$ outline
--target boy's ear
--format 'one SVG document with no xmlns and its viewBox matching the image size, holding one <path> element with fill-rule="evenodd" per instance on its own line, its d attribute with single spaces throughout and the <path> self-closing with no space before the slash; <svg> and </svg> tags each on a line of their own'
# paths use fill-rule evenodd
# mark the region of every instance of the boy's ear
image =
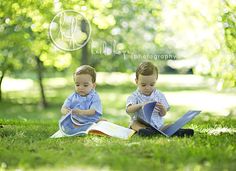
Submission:
<svg viewBox="0 0 236 171">
<path fill-rule="evenodd" d="M 93 88 L 97 87 L 96 86 L 96 83 L 93 83 Z"/>
<path fill-rule="evenodd" d="M 138 80 L 139 79 L 135 78 L 135 83 L 138 84 Z"/>
</svg>

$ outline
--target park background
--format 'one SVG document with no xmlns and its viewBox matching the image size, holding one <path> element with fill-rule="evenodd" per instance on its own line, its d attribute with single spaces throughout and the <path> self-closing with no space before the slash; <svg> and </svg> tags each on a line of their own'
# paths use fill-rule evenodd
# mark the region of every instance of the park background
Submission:
<svg viewBox="0 0 236 171">
<path fill-rule="evenodd" d="M 0 140 L 0 170 L 234 170 L 236 161 L 235 145 L 236 123 L 236 59 L 236 0 L 220 0 L 212 1 L 208 0 L 180 1 L 176 0 L 156 1 L 120 0 L 122 1 L 106 0 L 99 1 L 91 0 L 82 1 L 74 0 L 70 1 L 58 0 L 50 1 L 10 0 L 0 2 Z M 126 141 L 113 138 L 88 136 L 58 139 L 54 140 L 48 137 L 58 130 L 58 121 L 61 116 L 60 109 L 65 99 L 73 90 L 73 79 L 72 74 L 77 66 L 88 64 L 94 67 L 97 72 L 97 85 L 96 89 L 102 100 L 104 117 L 110 121 L 128 127 L 129 117 L 125 111 L 126 98 L 136 89 L 134 73 L 138 64 L 146 59 L 158 66 L 160 74 L 156 86 L 160 90 L 165 94 L 170 105 L 171 109 L 165 118 L 168 124 L 173 121 L 190 109 L 202 110 L 201 114 L 186 126 L 195 129 L 195 136 L 191 138 L 167 138 L 163 137 L 143 138 L 135 136 Z M 75 51 L 64 51 L 53 44 L 49 34 L 50 23 L 56 14 L 63 10 L 74 10 L 85 15 L 91 26 L 91 35 L 87 44 L 82 48 Z"/>
</svg>

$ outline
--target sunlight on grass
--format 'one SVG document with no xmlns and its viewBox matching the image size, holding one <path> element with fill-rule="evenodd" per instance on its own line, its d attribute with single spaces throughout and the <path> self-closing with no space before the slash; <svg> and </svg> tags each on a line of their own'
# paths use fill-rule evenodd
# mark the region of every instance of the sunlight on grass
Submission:
<svg viewBox="0 0 236 171">
<path fill-rule="evenodd" d="M 132 82 L 130 81 L 134 80 L 134 76 L 126 73 L 112 72 L 113 73 L 102 72 L 98 72 L 97 75 L 97 83 L 100 84 L 113 84 L 118 85 L 123 84 L 128 82 Z"/>
<path fill-rule="evenodd" d="M 175 106 L 184 107 L 186 110 L 180 112 L 187 112 L 187 110 L 202 110 L 203 112 L 207 112 L 213 115 L 227 116 L 231 114 L 236 115 L 233 111 L 235 107 L 236 95 L 232 93 L 216 92 L 212 87 L 213 81 L 200 76 L 190 75 L 166 75 L 160 74 L 156 85 L 166 96 L 170 106 Z M 134 81 L 135 77 L 135 74 L 119 73 L 113 73 L 97 72 L 97 89 L 102 101 L 104 113 L 115 116 L 126 115 L 125 109 L 126 99 L 136 88 Z M 14 79 L 5 77 L 3 84 L 3 95 L 9 99 L 18 103 L 21 104 L 33 102 L 38 103 L 40 97 L 39 88 L 35 81 L 28 79 Z M 73 90 L 73 80 L 71 75 L 64 78 L 45 78 L 44 82 L 46 93 L 46 97 L 52 101 L 49 103 L 59 103 L 58 107 L 59 109 L 64 100 Z M 176 107 L 170 111 L 171 115 L 167 115 L 167 119 L 178 111 Z M 58 98 L 58 94 L 60 94 L 60 98 Z"/>
<path fill-rule="evenodd" d="M 34 84 L 33 80 L 29 79 L 15 79 L 7 77 L 5 77 L 2 84 L 2 90 L 5 91 L 18 91 L 27 90 L 32 88 Z"/>
<path fill-rule="evenodd" d="M 51 88 L 57 88 L 64 87 L 68 85 L 71 85 L 73 88 L 73 78 L 71 75 L 71 78 L 51 78 L 47 79 L 46 83 L 48 87 L 49 86 Z"/>
<path fill-rule="evenodd" d="M 195 87 L 198 86 L 202 86 L 204 84 L 205 86 L 214 84 L 213 83 L 213 79 L 207 79 L 201 76 L 195 75 L 188 75 L 180 74 L 176 75 L 168 74 L 160 74 L 158 79 L 157 84 L 167 84 L 171 86 L 182 86 L 186 87 L 187 86 L 191 87 L 191 86 Z"/>
<path fill-rule="evenodd" d="M 101 97 L 103 106 L 104 106 L 104 110 L 105 112 L 103 113 L 107 113 L 113 115 L 124 115 L 126 113 L 125 110 L 125 103 L 127 96 L 128 95 L 121 94 L 123 95 L 118 95 L 115 93 L 99 93 Z"/>
<path fill-rule="evenodd" d="M 218 135 L 226 133 L 231 134 L 236 134 L 236 129 L 234 128 L 220 127 L 216 128 L 214 128 L 202 129 L 201 132 L 206 133 L 210 135 Z"/>
<path fill-rule="evenodd" d="M 169 92 L 165 93 L 170 105 L 188 106 L 190 111 L 191 110 L 201 110 L 205 112 L 212 112 L 222 116 L 226 116 L 230 114 L 230 109 L 235 106 L 236 96 L 234 95 L 225 94 L 215 93 L 204 91 L 191 92 L 187 91 L 183 91 L 179 92 Z"/>
<path fill-rule="evenodd" d="M 182 86 L 187 87 L 185 86 L 191 87 L 191 86 L 195 87 L 204 85 L 207 86 L 212 86 L 214 82 L 214 80 L 212 79 L 203 77 L 198 75 L 174 74 L 159 74 L 159 76 L 157 82 L 157 87 L 160 83 L 160 85 L 174 86 L 179 87 L 177 86 Z M 135 73 L 130 74 L 126 73 L 112 72 L 114 73 L 98 72 L 97 75 L 97 83 L 100 84 L 119 84 L 117 85 L 122 84 L 129 82 L 135 84 Z"/>
</svg>

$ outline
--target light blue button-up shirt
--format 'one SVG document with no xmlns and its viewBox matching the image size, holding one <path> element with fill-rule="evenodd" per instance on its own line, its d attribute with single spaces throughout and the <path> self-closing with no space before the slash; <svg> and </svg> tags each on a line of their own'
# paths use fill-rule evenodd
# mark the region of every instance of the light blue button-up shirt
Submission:
<svg viewBox="0 0 236 171">
<path fill-rule="evenodd" d="M 95 122 L 98 121 L 102 114 L 102 107 L 99 95 L 98 95 L 94 89 L 92 90 L 91 90 L 87 96 L 82 96 L 75 92 L 70 95 L 65 101 L 63 105 L 63 107 L 69 108 L 72 109 L 79 109 L 84 110 L 93 109 L 97 112 L 93 115 L 73 115 L 73 117 L 79 121 L 81 123 Z"/>
</svg>

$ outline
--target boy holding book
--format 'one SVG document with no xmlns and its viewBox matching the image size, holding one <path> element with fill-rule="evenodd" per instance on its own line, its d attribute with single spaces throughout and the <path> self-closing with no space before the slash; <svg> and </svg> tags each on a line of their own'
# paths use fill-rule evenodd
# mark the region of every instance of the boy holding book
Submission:
<svg viewBox="0 0 236 171">
<path fill-rule="evenodd" d="M 79 67 L 78 67 L 73 75 L 75 87 L 75 92 L 74 92 L 69 96 L 67 98 L 64 102 L 64 103 L 61 109 L 62 114 L 66 115 L 67 114 L 71 112 L 76 119 L 77 120 L 81 123 L 95 122 L 99 121 L 100 118 L 102 114 L 102 107 L 99 95 L 97 94 L 95 90 L 96 84 L 96 72 L 94 68 L 88 65 L 83 65 Z"/>
<path fill-rule="evenodd" d="M 135 81 L 137 86 L 137 90 L 133 92 L 131 96 L 128 97 L 126 105 L 126 111 L 131 117 L 131 122 L 130 126 L 133 130 L 137 131 L 137 134 L 141 136 L 153 136 L 159 134 L 154 128 L 162 130 L 165 129 L 163 125 L 164 123 L 163 116 L 165 116 L 170 107 L 165 97 L 165 95 L 155 88 L 155 84 L 158 78 L 158 71 L 157 67 L 150 62 L 146 61 L 147 62 L 142 62 L 138 67 L 136 71 L 136 76 Z M 152 114 L 151 121 L 148 126 L 141 123 L 137 120 L 137 115 L 139 110 L 141 110 L 144 105 L 148 103 L 153 101 L 157 102 L 154 110 Z M 193 130 L 189 129 L 180 129 L 173 135 L 180 136 L 189 136 L 193 135 Z"/>
</svg>

